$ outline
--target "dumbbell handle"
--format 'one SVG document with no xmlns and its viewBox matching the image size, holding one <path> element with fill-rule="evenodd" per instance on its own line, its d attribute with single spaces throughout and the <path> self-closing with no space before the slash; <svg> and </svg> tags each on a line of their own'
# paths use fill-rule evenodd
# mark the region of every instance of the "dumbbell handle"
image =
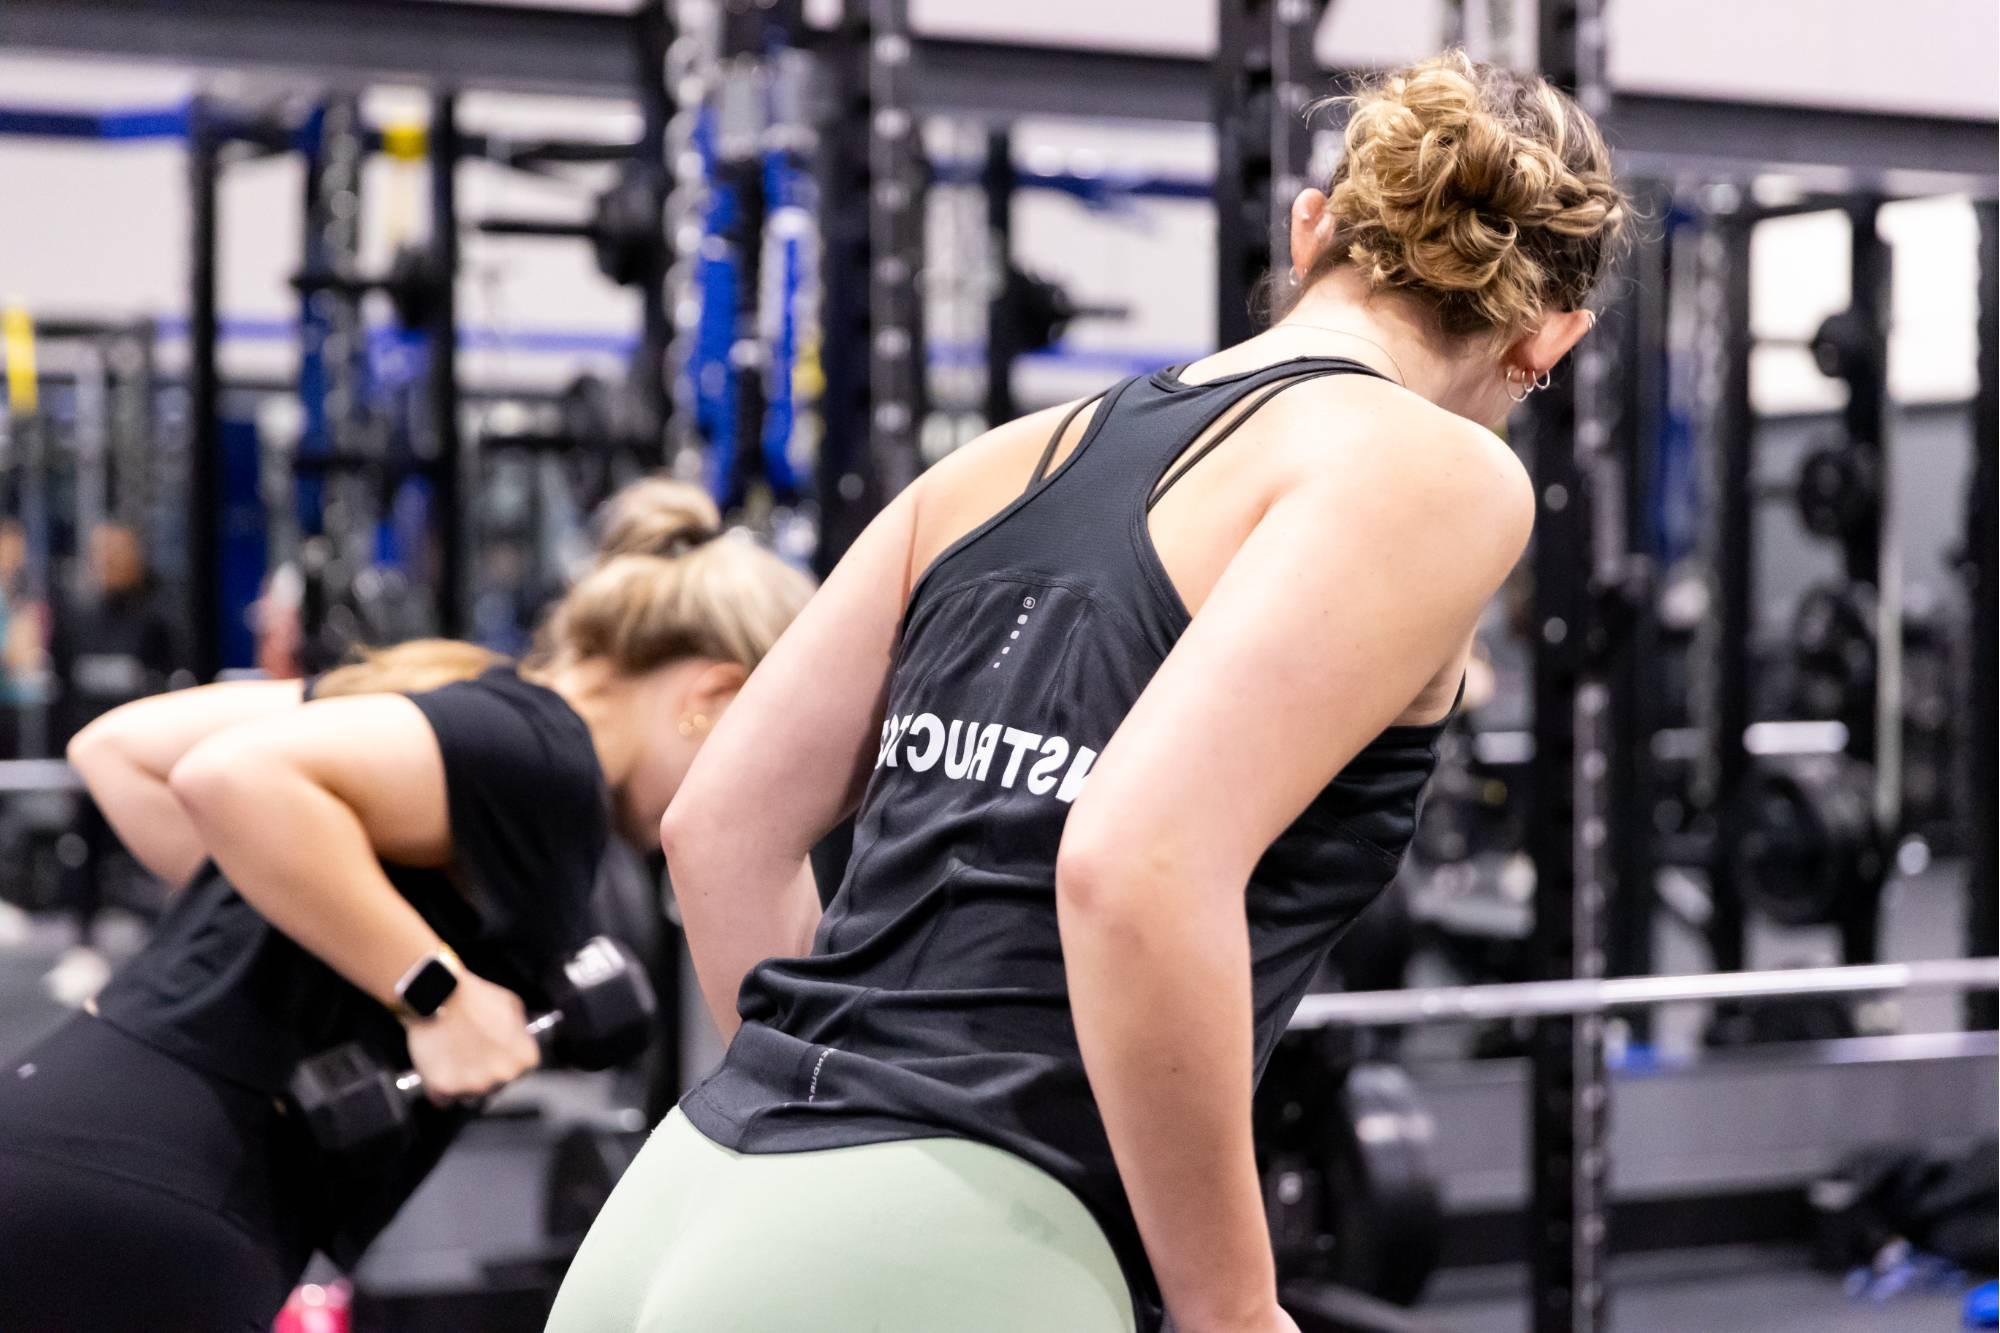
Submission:
<svg viewBox="0 0 2000 1333">
<path fill-rule="evenodd" d="M 548 1038 L 562 1023 L 562 1012 L 553 1010 L 533 1017 L 526 1026 L 526 1033 L 544 1047 Z M 423 1095 L 424 1083 L 422 1074 L 411 1068 L 396 1077 L 394 1087 L 413 1102 Z"/>
</svg>

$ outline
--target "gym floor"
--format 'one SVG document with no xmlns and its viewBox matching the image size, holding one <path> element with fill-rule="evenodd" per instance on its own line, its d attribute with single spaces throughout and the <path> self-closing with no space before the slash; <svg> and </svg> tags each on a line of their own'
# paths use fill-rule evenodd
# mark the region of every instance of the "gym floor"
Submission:
<svg viewBox="0 0 2000 1333">
<path fill-rule="evenodd" d="M 1722 1333 L 1726 1330 L 1762 1333 L 1882 1333 L 1959 1328 L 1962 1291 L 1957 1285 L 1942 1291 L 1901 1293 L 1881 1304 L 1848 1296 L 1832 1276 L 1812 1269 L 1798 1249 L 1706 1248 L 1620 1258 L 1612 1261 L 1612 1320 L 1618 1328 L 1650 1332 Z M 1446 1271 L 1433 1283 L 1423 1306 L 1424 1313 L 1449 1333 L 1519 1333 L 1526 1323 L 1526 1282 L 1519 1267 Z"/>
</svg>

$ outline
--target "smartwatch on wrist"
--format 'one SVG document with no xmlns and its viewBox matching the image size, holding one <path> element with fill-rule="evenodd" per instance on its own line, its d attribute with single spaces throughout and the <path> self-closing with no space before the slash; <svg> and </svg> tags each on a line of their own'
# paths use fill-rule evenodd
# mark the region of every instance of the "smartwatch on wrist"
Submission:
<svg viewBox="0 0 2000 1333">
<path fill-rule="evenodd" d="M 398 1008 L 403 1016 L 420 1019 L 431 1018 L 454 992 L 459 984 L 460 961 L 448 946 L 440 945 L 438 949 L 418 960 L 395 985 Z"/>
</svg>

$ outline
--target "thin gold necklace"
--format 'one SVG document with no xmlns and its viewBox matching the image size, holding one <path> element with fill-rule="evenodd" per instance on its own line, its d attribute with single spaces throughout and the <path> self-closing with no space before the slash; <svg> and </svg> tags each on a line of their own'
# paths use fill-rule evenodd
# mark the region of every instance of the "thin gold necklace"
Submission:
<svg viewBox="0 0 2000 1333">
<path fill-rule="evenodd" d="M 1346 330 L 1289 320 L 1273 326 L 1273 331 L 1283 328 L 1309 329 L 1348 337 L 1364 342 L 1382 352 L 1397 372 L 1396 384 L 1400 387 L 1408 388 L 1407 379 L 1399 363 L 1390 351 L 1380 343 L 1363 335 Z"/>
</svg>

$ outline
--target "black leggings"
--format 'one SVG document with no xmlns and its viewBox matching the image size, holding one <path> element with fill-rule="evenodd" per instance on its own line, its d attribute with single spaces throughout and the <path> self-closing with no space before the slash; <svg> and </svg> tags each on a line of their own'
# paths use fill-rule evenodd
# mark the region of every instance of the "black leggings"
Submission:
<svg viewBox="0 0 2000 1333">
<path fill-rule="evenodd" d="M 176 1333 L 266 1331 L 311 1254 L 301 1210 L 283 1206 L 293 1171 L 295 1126 L 270 1100 L 213 1079 L 89 1017 L 79 1017 L 0 1073 L 0 1330 L 10 1333 L 102 1333 L 126 1329 Z"/>
</svg>

